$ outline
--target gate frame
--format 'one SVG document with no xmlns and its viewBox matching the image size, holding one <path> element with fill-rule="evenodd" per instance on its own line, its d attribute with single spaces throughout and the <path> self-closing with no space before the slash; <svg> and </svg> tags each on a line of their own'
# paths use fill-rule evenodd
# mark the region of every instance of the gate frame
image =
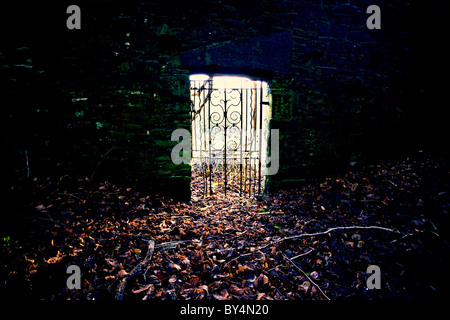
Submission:
<svg viewBox="0 0 450 320">
<path fill-rule="evenodd" d="M 215 128 L 222 128 L 224 137 L 223 158 L 223 169 L 215 172 L 223 172 L 223 180 L 224 196 L 227 197 L 228 181 L 227 167 L 235 164 L 229 162 L 239 160 L 239 196 L 245 195 L 252 196 L 252 171 L 254 171 L 253 196 L 257 194 L 264 194 L 267 190 L 266 175 L 262 173 L 263 168 L 262 163 L 267 158 L 270 151 L 269 141 L 270 137 L 270 122 L 272 114 L 272 97 L 270 80 L 259 77 L 254 77 L 250 75 L 203 72 L 192 72 L 189 77 L 189 82 L 191 126 L 191 133 L 192 137 L 191 144 L 192 156 L 191 167 L 200 165 L 201 177 L 203 184 L 203 197 L 208 196 L 208 182 L 209 184 L 209 196 L 213 195 L 213 178 L 212 151 L 222 151 L 212 147 L 211 130 Z M 229 109 L 227 95 L 235 91 L 239 92 L 239 104 L 234 106 L 240 107 L 239 121 L 233 124 L 231 128 L 239 124 L 240 139 L 239 144 L 234 151 L 239 150 L 237 156 L 227 159 L 227 132 L 230 128 L 227 123 Z M 211 112 L 211 102 L 213 93 L 223 90 L 221 94 L 223 106 L 216 104 L 212 106 L 222 108 L 222 115 L 223 119 L 212 126 L 211 115 L 218 112 Z M 255 128 L 250 128 L 250 132 L 255 133 L 255 149 L 243 150 L 244 145 L 248 146 L 247 139 L 243 145 L 242 139 L 244 128 L 244 114 L 245 116 L 245 140 L 248 133 L 247 124 L 250 116 L 250 126 L 253 120 Z M 241 87 L 228 86 L 225 79 L 225 87 L 214 88 L 214 79 L 218 77 L 241 77 Z M 204 137 L 197 137 L 196 128 L 196 117 L 200 117 L 199 121 L 201 125 L 201 113 L 203 113 L 203 133 L 206 134 L 206 122 L 209 136 L 207 141 Z M 194 75 L 206 75 L 209 79 L 201 80 L 191 80 Z M 207 146 L 204 151 L 203 146 L 198 149 L 194 147 L 199 141 L 202 145 L 206 142 Z M 210 160 L 205 163 L 202 156 L 203 152 L 207 152 Z M 249 80 L 253 88 L 243 86 L 242 84 Z M 193 168 L 191 168 L 191 184 L 195 178 Z M 267 149 L 262 151 L 263 141 Z M 249 168 L 249 179 L 247 175 L 247 164 Z M 221 189 L 217 185 L 215 194 Z M 206 121 L 206 109 L 208 112 L 208 121 Z M 203 102 L 201 102 L 201 95 L 203 91 Z M 251 182 L 247 190 L 247 181 Z M 251 99 L 256 102 L 253 107 Z M 195 98 L 198 93 L 198 103 Z M 256 152 L 256 157 L 251 155 Z M 197 102 L 199 107 L 195 109 Z M 242 155 L 248 152 L 248 156 Z M 245 170 L 245 178 L 242 177 Z M 237 112 L 233 110 L 230 114 Z M 264 120 L 266 124 L 262 125 Z M 196 153 L 200 153 L 199 157 Z"/>
</svg>

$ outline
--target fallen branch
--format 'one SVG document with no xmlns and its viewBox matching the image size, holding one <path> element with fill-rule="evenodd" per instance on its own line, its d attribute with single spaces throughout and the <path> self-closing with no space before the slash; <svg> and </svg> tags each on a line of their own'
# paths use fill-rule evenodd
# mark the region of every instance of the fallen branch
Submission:
<svg viewBox="0 0 450 320">
<path fill-rule="evenodd" d="M 54 224 L 60 226 L 65 227 L 67 226 L 62 223 L 58 221 L 53 220 L 50 216 L 49 216 L 48 220 L 47 218 L 35 217 L 27 217 L 25 218 L 33 219 L 33 221 L 36 220 L 38 220 L 50 222 Z"/>
<path fill-rule="evenodd" d="M 327 300 L 331 300 L 314 281 L 299 267 L 289 258 L 284 254 L 282 254 L 285 260 L 286 260 L 289 262 L 303 274 L 309 281 L 311 283 L 316 287 Z"/>
<path fill-rule="evenodd" d="M 179 240 L 168 242 L 162 243 L 156 246 L 161 252 L 161 250 L 163 251 L 172 249 L 176 248 L 179 244 L 190 241 L 193 241 L 194 239 L 190 240 Z"/>
<path fill-rule="evenodd" d="M 337 230 L 361 229 L 377 229 L 386 231 L 399 233 L 399 232 L 392 229 L 376 226 L 350 226 L 346 227 L 334 227 L 322 232 L 310 233 L 301 234 L 287 237 L 278 240 L 265 245 L 258 248 L 260 250 L 272 245 L 288 240 L 297 238 L 314 236 L 323 235 L 331 232 Z"/>
<path fill-rule="evenodd" d="M 314 249 L 312 249 L 306 252 L 295 256 L 291 258 L 293 260 L 300 257 L 304 256 L 316 250 Z"/>
<path fill-rule="evenodd" d="M 312 252 L 317 250 L 314 249 L 312 249 L 306 252 L 295 256 L 289 259 L 293 260 L 306 255 L 311 253 Z M 278 268 L 281 265 L 275 265 L 277 266 L 273 267 L 272 268 L 267 270 L 267 272 L 269 272 L 273 270 Z"/>
<path fill-rule="evenodd" d="M 128 281 L 137 276 L 142 274 L 146 275 L 148 268 L 148 266 L 143 274 L 142 268 L 147 265 L 150 261 L 153 254 L 155 245 L 153 240 L 149 240 L 148 243 L 148 248 L 146 256 L 143 261 L 136 266 L 129 274 L 127 274 L 125 278 L 121 280 L 121 281 L 118 286 L 115 297 L 116 300 L 122 300 L 126 285 L 127 285 Z"/>
<path fill-rule="evenodd" d="M 288 240 L 297 238 L 314 236 L 326 234 L 336 230 L 361 229 L 377 229 L 392 232 L 399 233 L 401 232 L 395 230 L 383 227 L 375 226 L 349 226 L 347 227 L 334 227 L 322 232 L 310 233 L 306 233 L 293 236 L 286 237 L 256 248 L 255 251 L 264 249 L 268 247 L 279 243 Z M 241 254 L 228 262 L 224 265 L 227 265 L 233 261 L 245 256 L 252 254 L 252 252 L 249 253 Z M 299 255 L 293 258 L 297 258 L 303 255 L 309 254 L 311 251 Z"/>
<path fill-rule="evenodd" d="M 253 254 L 253 252 L 248 253 L 242 254 L 232 259 L 225 264 L 224 267 L 228 266 L 230 263 L 243 257 L 248 256 Z"/>
<path fill-rule="evenodd" d="M 81 200 L 79 197 L 71 193 L 58 193 L 58 195 L 61 195 L 70 196 L 76 199 Z"/>
<path fill-rule="evenodd" d="M 407 237 L 416 234 L 414 233 L 410 233 L 403 235 L 401 238 L 392 240 L 390 243 L 391 244 L 403 239 Z"/>
</svg>

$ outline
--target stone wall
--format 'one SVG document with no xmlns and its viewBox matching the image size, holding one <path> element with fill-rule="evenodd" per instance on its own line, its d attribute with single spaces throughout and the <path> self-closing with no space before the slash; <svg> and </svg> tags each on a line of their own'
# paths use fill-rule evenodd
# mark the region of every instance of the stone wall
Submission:
<svg viewBox="0 0 450 320">
<path fill-rule="evenodd" d="M 280 173 L 270 178 L 270 189 L 285 187 L 309 176 L 364 157 L 420 148 L 441 132 L 426 135 L 417 122 L 424 119 L 421 112 L 423 104 L 433 101 L 427 121 L 433 123 L 441 110 L 437 106 L 441 87 L 431 76 L 430 68 L 438 67 L 443 56 L 438 36 L 430 36 L 429 31 L 437 29 L 441 13 L 429 5 L 399 1 L 377 1 L 382 13 L 382 30 L 367 30 L 367 8 L 374 1 L 305 1 L 236 1 L 232 0 L 154 1 L 97 1 L 79 2 L 82 15 L 82 30 L 68 30 L 65 26 L 67 1 L 57 5 L 29 4 L 24 11 L 17 5 L 5 8 L 2 31 L 8 30 L 0 47 L 1 82 L 6 97 L 2 114 L 8 181 L 27 174 L 65 174 L 96 179 L 109 179 L 135 184 L 160 192 L 178 191 L 180 197 L 189 196 L 190 167 L 186 165 L 175 166 L 170 160 L 170 151 L 176 143 L 169 140 L 175 128 L 189 128 L 189 74 L 193 72 L 213 72 L 243 74 L 263 78 L 270 82 L 272 90 L 272 128 L 280 128 Z M 426 13 L 425 24 L 417 26 L 417 19 Z"/>
</svg>

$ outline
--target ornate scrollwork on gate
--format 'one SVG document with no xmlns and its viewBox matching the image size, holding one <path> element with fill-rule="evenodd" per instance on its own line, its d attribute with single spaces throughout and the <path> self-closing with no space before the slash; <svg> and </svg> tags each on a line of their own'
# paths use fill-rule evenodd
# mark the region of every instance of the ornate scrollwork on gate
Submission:
<svg viewBox="0 0 450 320">
<path fill-rule="evenodd" d="M 196 189 L 201 191 L 201 196 L 206 196 L 215 193 L 220 193 L 226 196 L 229 191 L 248 196 L 260 193 L 264 190 L 264 179 L 261 158 L 265 151 L 261 149 L 262 139 L 267 139 L 268 123 L 268 92 L 268 85 L 264 82 L 241 78 L 239 82 L 226 80 L 221 77 L 208 77 L 201 80 L 191 80 L 192 149 L 193 160 L 192 164 L 193 178 L 192 182 L 202 187 Z"/>
</svg>

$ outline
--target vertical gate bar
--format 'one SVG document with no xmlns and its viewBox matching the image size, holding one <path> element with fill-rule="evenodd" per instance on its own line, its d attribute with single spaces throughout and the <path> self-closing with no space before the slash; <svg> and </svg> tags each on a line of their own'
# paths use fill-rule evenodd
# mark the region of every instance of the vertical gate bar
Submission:
<svg viewBox="0 0 450 320">
<path fill-rule="evenodd" d="M 246 87 L 245 94 L 245 133 L 244 140 L 245 138 L 244 145 L 244 150 L 247 154 L 247 149 L 248 131 L 248 124 L 247 126 L 248 118 L 248 90 Z M 247 187 L 247 160 L 248 158 L 246 154 L 245 155 L 244 177 L 244 193 L 246 193 Z"/>
<path fill-rule="evenodd" d="M 259 164 L 258 174 L 259 172 L 258 183 L 258 194 L 261 194 L 261 155 L 262 149 L 261 151 L 262 145 L 262 117 L 263 103 L 262 99 L 263 95 L 263 90 L 262 81 L 260 81 L 260 119 L 259 138 L 259 152 L 258 156 Z"/>
<path fill-rule="evenodd" d="M 203 138 L 201 130 L 201 113 L 200 111 L 198 115 L 199 117 L 198 123 L 199 131 L 199 141 L 200 145 L 199 146 L 200 162 L 200 166 L 202 175 L 201 177 L 203 181 L 203 197 L 205 197 L 205 181 L 206 177 L 205 176 L 205 172 L 203 160 Z M 201 104 L 201 100 L 203 95 L 203 100 L 204 98 L 204 92 L 203 94 L 200 90 L 198 91 L 199 97 L 199 107 Z M 198 85 L 199 88 L 201 84 L 199 80 Z"/>
<path fill-rule="evenodd" d="M 254 170 L 255 165 L 254 156 L 255 152 L 254 152 L 256 144 L 256 126 L 255 128 L 256 123 L 253 119 L 257 119 L 256 118 L 252 118 L 252 130 L 253 139 L 251 145 L 251 151 L 252 149 L 251 158 L 251 168 L 250 166 L 251 174 L 251 191 L 254 195 L 254 187 L 255 189 L 254 181 L 255 183 Z M 256 106 L 257 99 L 256 92 L 257 92 L 255 87 L 251 90 L 253 90 L 253 94 L 255 94 L 255 96 L 252 101 Z M 256 117 L 255 113 L 256 109 L 255 106 L 252 106 L 254 111 L 253 116 L 254 117 Z"/>
<path fill-rule="evenodd" d="M 242 145 L 242 140 L 243 120 L 243 90 L 242 83 L 241 83 L 240 102 L 241 111 L 240 116 L 240 127 L 241 125 L 240 134 L 240 180 L 239 193 L 241 197 L 242 195 L 242 154 L 243 150 Z"/>
<path fill-rule="evenodd" d="M 255 167 L 256 163 L 254 155 L 256 151 L 256 113 L 257 109 L 256 107 L 257 103 L 257 99 L 256 82 L 254 82 L 254 89 L 253 87 L 254 93 L 254 104 L 253 108 L 254 112 L 253 116 L 255 120 L 253 123 L 252 132 L 253 130 L 253 136 L 252 145 L 251 143 L 252 148 L 251 163 L 253 162 L 253 163 L 250 168 L 251 172 L 250 172 L 252 177 L 251 180 L 251 189 L 253 189 L 253 194 L 255 194 L 255 177 L 256 179 L 255 172 Z"/>
<path fill-rule="evenodd" d="M 203 161 L 202 144 L 201 123 L 201 113 L 199 112 L 200 113 L 196 115 L 196 128 L 198 135 L 197 140 L 197 145 L 199 157 L 199 174 L 200 172 L 199 182 L 202 182 L 203 186 L 203 197 L 205 196 L 204 189 L 205 178 L 204 171 Z M 199 89 L 201 85 L 201 81 L 197 81 L 196 87 L 197 89 L 196 95 L 198 92 L 198 106 L 202 105 L 201 104 L 202 94 L 200 90 Z"/>
<path fill-rule="evenodd" d="M 203 134 L 202 133 L 202 128 L 200 125 L 200 138 L 201 136 L 200 143 L 200 156 L 202 169 L 203 181 L 203 197 L 207 196 L 206 195 L 206 178 L 207 180 L 205 166 L 203 155 L 204 148 L 203 147 L 205 138 Z M 205 114 L 203 110 L 199 110 L 203 112 L 203 128 L 205 125 Z M 203 101 L 205 101 L 205 90 L 203 90 L 202 93 L 203 97 Z M 199 105 L 201 105 L 201 101 L 199 97 Z M 199 119 L 199 123 L 201 124 L 201 119 Z M 201 82 L 199 82 L 199 87 L 201 84 Z"/>
<path fill-rule="evenodd" d="M 227 142 L 227 102 L 226 91 L 227 87 L 225 83 L 224 94 L 224 195 L 226 198 L 227 190 Z"/>
<path fill-rule="evenodd" d="M 249 130 L 248 128 L 249 133 L 248 144 L 248 163 L 247 170 L 248 190 L 248 194 L 250 198 L 251 192 L 251 169 L 252 165 L 251 161 L 252 143 L 253 132 L 252 125 L 252 111 L 253 93 L 253 89 L 251 86 L 249 89 L 250 96 L 249 99 L 249 108 L 248 115 L 246 116 L 250 116 L 250 118 L 248 122 Z"/>
<path fill-rule="evenodd" d="M 203 109 L 203 128 L 202 126 L 203 131 L 202 136 L 203 138 L 201 142 L 202 144 L 201 150 L 202 156 L 202 165 L 204 177 L 204 191 L 205 197 L 207 194 L 207 183 L 208 185 L 207 178 L 208 180 L 206 169 L 207 166 L 204 159 L 203 153 L 206 153 L 205 147 L 206 138 L 206 134 L 205 130 L 206 124 L 206 112 L 204 106 Z M 206 90 L 208 82 L 205 82 L 205 87 L 203 91 L 203 103 L 205 103 L 207 98 Z"/>
<path fill-rule="evenodd" d="M 256 181 L 258 165 L 258 113 L 258 109 L 259 111 L 258 104 L 258 86 L 256 82 L 255 83 L 255 124 L 255 148 L 253 159 L 254 163 L 253 170 L 253 195 L 256 195 L 256 187 L 257 189 Z"/>
<path fill-rule="evenodd" d="M 191 108 L 191 113 L 190 111 L 191 119 L 191 127 L 192 133 L 190 134 L 194 135 L 194 127 L 195 123 L 192 119 L 194 112 L 193 112 L 195 108 L 195 93 L 193 96 L 193 100 L 190 102 L 192 103 Z M 194 93 L 193 87 L 193 83 L 195 87 L 195 85 L 194 81 L 192 81 L 190 82 L 191 88 L 191 93 L 190 91 L 191 96 L 193 91 Z M 193 139 L 192 138 L 191 145 L 194 151 L 195 145 L 195 140 Z"/>
<path fill-rule="evenodd" d="M 209 180 L 210 192 L 210 197 L 212 194 L 212 167 L 211 140 L 211 104 L 213 89 L 213 81 L 211 77 L 210 79 L 209 85 L 210 87 L 211 93 L 211 97 L 208 102 L 208 125 L 209 139 L 208 143 L 209 147 L 209 176 L 210 182 Z"/>
<path fill-rule="evenodd" d="M 255 98 L 254 100 L 255 104 L 254 108 L 255 112 L 254 115 L 255 119 L 254 124 L 254 154 L 253 158 L 254 162 L 253 171 L 253 195 L 257 194 L 256 193 L 256 177 L 257 171 L 256 173 L 257 163 L 257 139 L 258 135 L 257 130 L 257 115 L 258 107 L 257 109 L 258 101 L 258 93 L 256 83 L 255 81 L 254 91 L 255 89 Z"/>
<path fill-rule="evenodd" d="M 196 150 L 196 126 L 195 121 L 193 118 L 195 109 L 196 98 L 195 89 L 196 83 L 193 79 L 190 83 L 191 87 L 191 91 L 190 93 L 193 97 L 191 109 L 191 133 L 194 138 L 195 136 L 195 139 L 192 139 L 191 144 L 192 151 Z M 194 176 L 193 178 L 191 173 L 191 180 L 192 182 L 192 178 L 197 179 L 195 170 L 194 172 Z M 195 157 L 193 163 L 195 167 L 195 162 Z M 195 153 L 193 152 L 193 156 Z"/>
</svg>

